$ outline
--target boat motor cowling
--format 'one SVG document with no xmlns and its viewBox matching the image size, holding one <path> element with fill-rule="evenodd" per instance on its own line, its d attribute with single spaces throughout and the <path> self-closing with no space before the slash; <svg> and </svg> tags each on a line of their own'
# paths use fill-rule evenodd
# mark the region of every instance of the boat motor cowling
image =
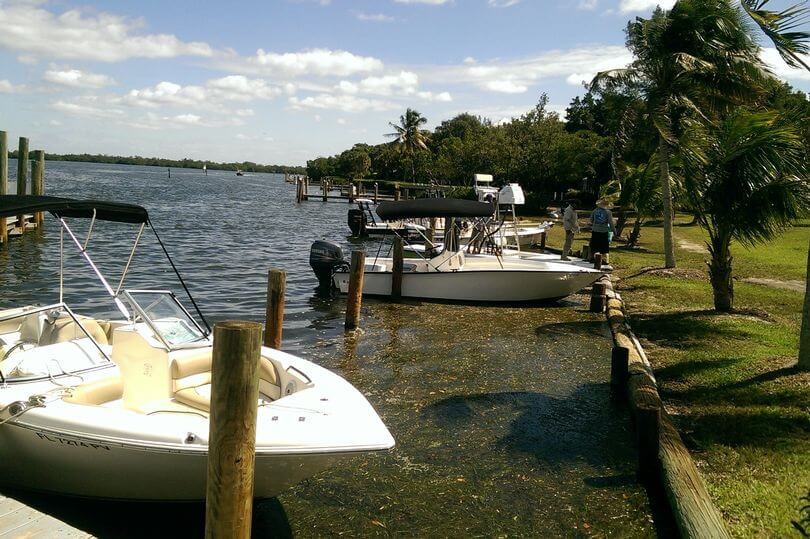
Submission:
<svg viewBox="0 0 810 539">
<path fill-rule="evenodd" d="M 336 243 L 324 240 L 318 240 L 313 243 L 311 247 L 309 261 L 310 265 L 319 281 L 320 287 L 329 288 L 332 286 L 332 278 L 333 274 L 338 268 L 347 266 L 344 256 L 342 248 Z"/>
<path fill-rule="evenodd" d="M 348 212 L 348 224 L 353 236 L 360 237 L 364 237 L 367 235 L 366 231 L 367 219 L 365 213 L 362 209 L 350 209 Z"/>
</svg>

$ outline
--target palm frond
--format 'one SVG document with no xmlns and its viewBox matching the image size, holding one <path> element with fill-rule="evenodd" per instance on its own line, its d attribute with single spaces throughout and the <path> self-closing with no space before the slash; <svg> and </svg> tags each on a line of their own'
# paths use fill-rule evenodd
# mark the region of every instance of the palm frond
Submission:
<svg viewBox="0 0 810 539">
<path fill-rule="evenodd" d="M 807 55 L 810 50 L 810 33 L 798 30 L 810 20 L 810 11 L 804 1 L 793 5 L 781 11 L 776 11 L 765 9 L 770 0 L 741 0 L 741 6 L 762 31 L 773 43 L 780 55 L 789 66 L 796 68 L 804 68 L 810 71 L 810 66 L 802 59 L 802 55 Z"/>
</svg>

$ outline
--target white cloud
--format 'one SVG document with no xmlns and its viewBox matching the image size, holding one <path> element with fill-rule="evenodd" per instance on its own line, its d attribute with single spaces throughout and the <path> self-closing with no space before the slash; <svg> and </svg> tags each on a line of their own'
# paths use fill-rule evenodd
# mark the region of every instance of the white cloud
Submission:
<svg viewBox="0 0 810 539">
<path fill-rule="evenodd" d="M 169 58 L 183 55 L 208 57 L 214 53 L 208 44 L 200 42 L 183 42 L 174 35 L 164 34 L 143 34 L 137 32 L 144 26 L 143 22 L 103 12 L 86 16 L 77 8 L 59 14 L 28 4 L 22 4 L 0 5 L 0 48 L 25 53 L 24 58 L 41 57 L 90 60 L 106 62 L 116 62 L 132 58 Z"/>
<path fill-rule="evenodd" d="M 654 8 L 659 5 L 666 10 L 672 8 L 675 3 L 675 0 L 621 0 L 619 6 L 619 10 L 622 14 L 633 12 L 646 11 Z"/>
<path fill-rule="evenodd" d="M 279 53 L 267 52 L 262 49 L 258 50 L 255 55 L 247 58 L 234 57 L 225 59 L 224 64 L 235 71 L 266 74 L 275 78 L 285 78 L 307 76 L 319 76 L 326 77 L 331 76 L 344 77 L 364 73 L 368 73 L 381 70 L 383 66 L 383 62 L 374 57 L 357 55 L 347 51 L 318 48 L 297 52 Z"/>
<path fill-rule="evenodd" d="M 502 8 L 509 7 L 513 6 L 521 2 L 521 0 L 488 0 L 488 5 L 492 7 Z"/>
<path fill-rule="evenodd" d="M 371 14 L 363 12 L 356 12 L 355 16 L 358 20 L 366 22 L 392 22 L 396 20 L 395 17 L 381 13 L 377 13 Z"/>
<path fill-rule="evenodd" d="M 771 69 L 776 76 L 787 81 L 810 81 L 810 71 L 803 69 L 798 69 L 790 67 L 781 57 L 775 48 L 771 47 L 767 48 L 763 48 L 761 52 L 761 58 Z M 803 60 L 810 66 L 810 55 L 804 55 Z"/>
<path fill-rule="evenodd" d="M 382 100 L 362 98 L 349 94 L 338 95 L 322 93 L 317 95 L 300 98 L 294 96 L 289 98 L 289 102 L 292 108 L 298 110 L 309 108 L 332 110 L 354 113 L 369 111 L 384 111 L 398 108 L 397 104 Z"/>
<path fill-rule="evenodd" d="M 566 78 L 566 81 L 569 85 L 580 86 L 584 84 L 588 84 L 595 77 L 595 73 L 573 73 Z"/>
<path fill-rule="evenodd" d="M 51 104 L 52 109 L 71 115 L 101 118 L 119 118 L 125 115 L 123 111 L 109 106 L 109 103 L 97 96 L 81 96 L 71 101 L 63 100 L 59 100 Z"/>
<path fill-rule="evenodd" d="M 180 106 L 196 108 L 221 109 L 223 103 L 228 101 L 247 102 L 259 99 L 271 99 L 282 94 L 285 90 L 277 86 L 272 86 L 262 79 L 253 79 L 240 75 L 232 75 L 220 78 L 208 80 L 203 86 L 197 85 L 184 86 L 171 82 L 163 81 L 152 87 L 131 90 L 121 98 L 122 102 L 131 106 L 148 107 L 153 108 L 161 106 Z"/>
<path fill-rule="evenodd" d="M 526 85 L 517 83 L 511 80 L 495 80 L 484 83 L 485 88 L 491 91 L 511 94 L 524 93 L 529 89 Z"/>
<path fill-rule="evenodd" d="M 0 93 L 14 93 L 22 90 L 25 87 L 21 85 L 13 85 L 10 81 L 6 79 L 2 79 L 0 82 Z"/>
<path fill-rule="evenodd" d="M 578 4 L 577 8 L 581 10 L 590 11 L 596 9 L 599 0 L 580 0 Z"/>
<path fill-rule="evenodd" d="M 360 93 L 387 96 L 394 94 L 403 95 L 410 95 L 416 92 L 418 85 L 418 77 L 415 73 L 404 70 L 395 75 L 376 76 L 368 77 L 356 83 L 344 80 L 338 84 L 337 88 L 345 93 L 353 94 Z"/>
<path fill-rule="evenodd" d="M 246 108 L 248 109 L 238 109 L 234 111 L 237 116 L 244 117 L 250 117 L 255 115 L 255 113 L 253 109 L 252 109 Z"/>
<path fill-rule="evenodd" d="M 111 77 L 101 74 L 96 74 L 76 69 L 60 69 L 52 67 L 44 73 L 43 79 L 53 83 L 72 87 L 83 88 L 100 88 L 115 84 L 115 82 Z"/>
<path fill-rule="evenodd" d="M 447 92 L 434 93 L 429 91 L 422 91 L 415 94 L 420 98 L 428 101 L 443 102 L 450 102 L 453 100 L 451 94 Z"/>
</svg>

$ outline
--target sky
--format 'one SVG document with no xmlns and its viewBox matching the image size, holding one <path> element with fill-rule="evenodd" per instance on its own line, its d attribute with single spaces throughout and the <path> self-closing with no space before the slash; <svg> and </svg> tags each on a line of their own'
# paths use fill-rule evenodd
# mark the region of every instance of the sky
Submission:
<svg viewBox="0 0 810 539">
<path fill-rule="evenodd" d="M 300 165 L 317 156 L 335 154 L 358 142 L 378 144 L 408 106 L 422 112 L 432 127 L 465 111 L 499 122 L 528 111 L 545 91 L 549 97 L 551 109 L 562 114 L 573 97 L 584 93 L 583 83 L 598 71 L 625 66 L 632 58 L 624 46 L 626 21 L 638 16 L 648 16 L 657 3 L 669 8 L 674 1 L 640 0 L 257 0 L 224 2 L 176 0 L 113 1 L 109 0 L 0 0 L 0 130 L 8 131 L 12 148 L 18 136 L 29 136 L 32 147 L 55 153 L 98 153 Z M 810 91 L 810 72 L 790 69 L 763 39 L 763 56 L 775 74 L 803 91 Z M 771 9 L 786 7 L 790 0 L 771 0 Z"/>
</svg>

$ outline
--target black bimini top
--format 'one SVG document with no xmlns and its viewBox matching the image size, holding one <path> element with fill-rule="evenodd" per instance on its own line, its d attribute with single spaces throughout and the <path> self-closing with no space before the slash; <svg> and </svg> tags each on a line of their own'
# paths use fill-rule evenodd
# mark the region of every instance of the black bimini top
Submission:
<svg viewBox="0 0 810 539">
<path fill-rule="evenodd" d="M 23 195 L 1 195 L 0 200 L 0 217 L 8 217 L 37 212 L 49 212 L 58 217 L 90 218 L 94 217 L 98 220 L 137 224 L 148 223 L 148 212 L 142 207 L 137 205 L 95 200 L 82 200 L 49 196 Z"/>
<path fill-rule="evenodd" d="M 392 220 L 408 218 L 459 217 L 486 217 L 494 214 L 494 206 L 488 203 L 462 199 L 432 198 L 404 201 L 384 201 L 377 206 L 376 213 L 384 220 Z"/>
</svg>

